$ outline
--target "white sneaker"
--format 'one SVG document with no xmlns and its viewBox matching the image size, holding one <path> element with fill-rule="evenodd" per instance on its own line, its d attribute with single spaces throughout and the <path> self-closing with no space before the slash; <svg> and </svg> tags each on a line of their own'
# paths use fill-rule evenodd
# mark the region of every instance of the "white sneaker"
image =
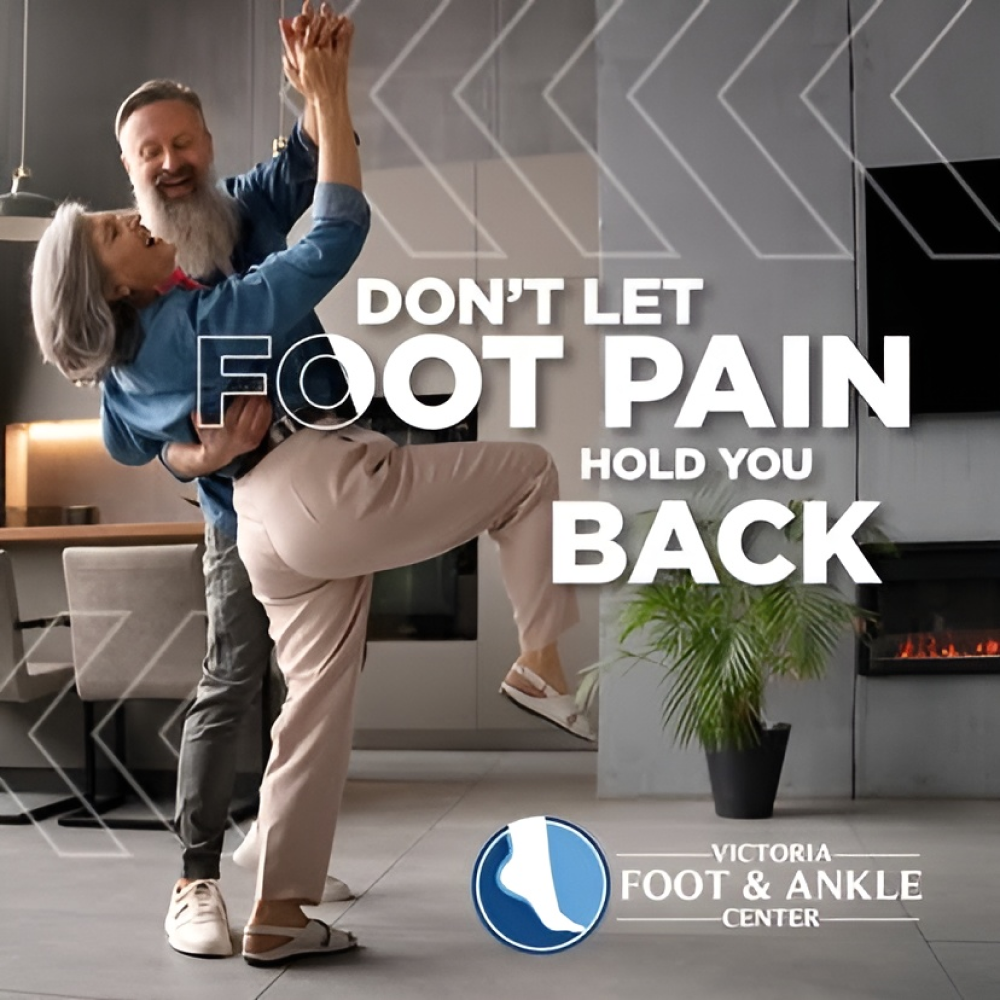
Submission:
<svg viewBox="0 0 1000 1000">
<path fill-rule="evenodd" d="M 248 831 L 244 840 L 233 852 L 232 859 L 237 866 L 256 871 L 259 864 L 260 855 L 256 821 L 254 821 Z M 346 883 L 335 877 L 327 875 L 321 899 L 321 903 L 326 903 L 350 901 L 356 897 Z"/>
<path fill-rule="evenodd" d="M 216 879 L 200 879 L 183 886 L 175 885 L 164 926 L 170 946 L 180 953 L 201 957 L 228 957 L 234 954 L 226 908 Z"/>
</svg>

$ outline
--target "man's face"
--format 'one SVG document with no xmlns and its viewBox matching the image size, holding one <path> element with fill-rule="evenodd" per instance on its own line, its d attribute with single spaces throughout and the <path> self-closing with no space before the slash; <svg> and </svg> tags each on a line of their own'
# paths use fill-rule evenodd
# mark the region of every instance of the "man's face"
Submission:
<svg viewBox="0 0 1000 1000">
<path fill-rule="evenodd" d="M 190 195 L 208 183 L 214 155 L 211 137 L 198 110 L 182 100 L 164 100 L 142 107 L 130 116 L 122 129 L 120 137 L 122 161 L 135 189 L 155 192 L 164 201 L 173 201 Z"/>
</svg>

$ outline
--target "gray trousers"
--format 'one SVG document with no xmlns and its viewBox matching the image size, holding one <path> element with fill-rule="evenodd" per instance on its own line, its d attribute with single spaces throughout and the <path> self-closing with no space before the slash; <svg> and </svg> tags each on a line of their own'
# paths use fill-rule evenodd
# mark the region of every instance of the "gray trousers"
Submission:
<svg viewBox="0 0 1000 1000">
<path fill-rule="evenodd" d="M 260 692 L 266 672 L 270 669 L 272 647 L 265 610 L 252 594 L 249 578 L 238 553 L 235 540 L 206 524 L 204 566 L 208 620 L 208 649 L 198 690 L 184 721 L 179 763 L 176 808 L 176 828 L 183 845 L 183 876 L 187 878 L 218 878 L 224 837 L 235 783 L 239 737 L 246 715 Z"/>
</svg>

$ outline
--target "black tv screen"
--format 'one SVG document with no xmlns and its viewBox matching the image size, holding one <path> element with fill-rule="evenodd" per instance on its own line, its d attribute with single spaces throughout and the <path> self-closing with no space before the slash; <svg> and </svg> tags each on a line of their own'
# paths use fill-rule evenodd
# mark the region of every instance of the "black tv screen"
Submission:
<svg viewBox="0 0 1000 1000">
<path fill-rule="evenodd" d="M 946 164 L 938 163 L 871 168 L 864 185 L 865 233 L 864 253 L 867 307 L 868 353 L 872 365 L 881 372 L 884 336 L 905 335 L 911 338 L 911 413 L 920 414 L 1000 411 L 1000 389 L 994 374 L 997 336 L 1000 331 L 1000 230 L 993 220 L 1000 219 L 1000 159 L 958 162 L 952 166 L 976 198 L 971 197 Z"/>
</svg>

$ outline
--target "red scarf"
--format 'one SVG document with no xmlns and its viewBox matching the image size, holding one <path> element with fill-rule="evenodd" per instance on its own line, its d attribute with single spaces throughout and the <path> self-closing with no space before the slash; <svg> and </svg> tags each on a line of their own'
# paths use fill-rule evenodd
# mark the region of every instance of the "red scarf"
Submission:
<svg viewBox="0 0 1000 1000">
<path fill-rule="evenodd" d="M 175 288 L 179 288 L 190 291 L 202 289 L 207 287 L 191 279 L 181 268 L 176 268 L 166 281 L 155 287 L 155 291 L 159 294 L 165 294 Z"/>
</svg>

